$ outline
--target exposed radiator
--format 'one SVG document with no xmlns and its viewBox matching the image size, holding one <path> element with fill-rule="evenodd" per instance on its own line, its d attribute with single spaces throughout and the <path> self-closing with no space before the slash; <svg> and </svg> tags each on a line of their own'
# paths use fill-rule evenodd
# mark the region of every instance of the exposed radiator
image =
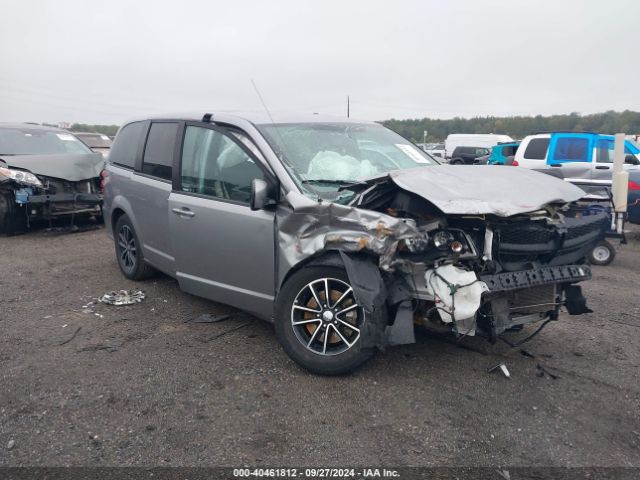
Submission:
<svg viewBox="0 0 640 480">
<path fill-rule="evenodd" d="M 545 312 L 554 309 L 557 303 L 556 292 L 556 284 L 543 285 L 515 291 L 509 301 L 509 307 L 512 312 L 523 313 Z"/>
</svg>

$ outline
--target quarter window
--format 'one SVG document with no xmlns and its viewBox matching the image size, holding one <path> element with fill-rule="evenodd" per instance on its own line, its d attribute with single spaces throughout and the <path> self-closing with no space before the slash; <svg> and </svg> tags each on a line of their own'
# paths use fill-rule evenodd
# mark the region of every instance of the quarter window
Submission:
<svg viewBox="0 0 640 480">
<path fill-rule="evenodd" d="M 548 138 L 533 138 L 529 143 L 524 153 L 524 159 L 540 160 L 544 160 L 546 157 L 550 139 Z"/>
<path fill-rule="evenodd" d="M 249 204 L 251 192 L 251 184 L 253 179 L 264 179 L 263 172 L 249 155 L 234 141 L 226 135 L 218 131 L 206 128 L 191 126 L 187 126 L 185 134 L 182 152 L 181 175 L 181 183 L 180 187 L 182 191 L 201 194 Z"/>
<path fill-rule="evenodd" d="M 172 177 L 173 158 L 178 127 L 178 123 L 152 123 L 147 140 L 144 154 L 142 172 L 146 174 L 170 181 Z"/>
<path fill-rule="evenodd" d="M 124 126 L 118 133 L 115 141 L 109 153 L 109 161 L 114 164 L 130 168 L 134 168 L 138 151 L 145 126 L 145 122 L 135 122 Z"/>
</svg>

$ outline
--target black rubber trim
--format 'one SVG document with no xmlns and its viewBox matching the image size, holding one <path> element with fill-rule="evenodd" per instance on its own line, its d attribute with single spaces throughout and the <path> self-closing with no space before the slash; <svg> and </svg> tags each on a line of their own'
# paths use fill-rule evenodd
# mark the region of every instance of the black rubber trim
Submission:
<svg viewBox="0 0 640 480">
<path fill-rule="evenodd" d="M 591 278 L 591 268 L 587 265 L 561 265 L 563 266 L 543 267 L 535 269 L 503 273 L 492 275 L 481 275 L 479 279 L 486 283 L 489 288 L 490 292 L 494 292 L 515 290 L 540 285 L 560 283 L 576 283 Z"/>
<path fill-rule="evenodd" d="M 59 203 L 65 202 L 66 203 L 72 202 L 90 204 L 102 204 L 103 198 L 101 194 L 79 193 L 65 193 L 61 194 L 57 194 L 29 195 L 27 203 L 32 204 Z"/>
</svg>

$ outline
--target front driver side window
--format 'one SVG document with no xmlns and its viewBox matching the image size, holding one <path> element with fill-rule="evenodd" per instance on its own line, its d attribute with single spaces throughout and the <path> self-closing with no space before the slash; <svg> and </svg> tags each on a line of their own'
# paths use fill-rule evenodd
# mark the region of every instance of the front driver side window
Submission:
<svg viewBox="0 0 640 480">
<path fill-rule="evenodd" d="M 253 179 L 264 179 L 263 173 L 253 160 L 239 145 L 226 135 L 216 130 L 193 126 L 187 126 L 185 134 L 182 152 L 181 177 L 181 190 L 244 203 L 250 203 L 251 185 Z"/>
</svg>

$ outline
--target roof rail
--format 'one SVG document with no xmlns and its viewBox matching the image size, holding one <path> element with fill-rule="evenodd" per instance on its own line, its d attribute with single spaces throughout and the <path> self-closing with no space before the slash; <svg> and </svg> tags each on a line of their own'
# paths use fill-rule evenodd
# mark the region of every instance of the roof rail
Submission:
<svg viewBox="0 0 640 480">
<path fill-rule="evenodd" d="M 534 135 L 541 134 L 546 134 L 563 133 L 584 134 L 593 134 L 597 135 L 601 133 L 596 132 L 586 131 L 580 131 L 560 130 L 554 130 L 552 131 L 543 131 L 535 132 Z"/>
</svg>

